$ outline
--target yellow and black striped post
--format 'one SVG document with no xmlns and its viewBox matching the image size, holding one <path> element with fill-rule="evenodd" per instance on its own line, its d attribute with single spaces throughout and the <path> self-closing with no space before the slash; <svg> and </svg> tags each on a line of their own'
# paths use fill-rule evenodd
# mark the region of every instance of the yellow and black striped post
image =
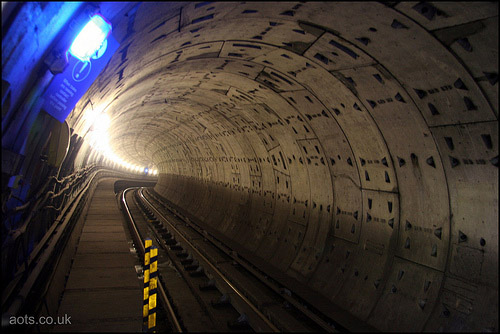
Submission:
<svg viewBox="0 0 500 334">
<path fill-rule="evenodd" d="M 143 311 L 143 331 L 148 331 L 149 306 L 149 300 L 150 278 L 150 251 L 152 244 L 152 239 L 146 239 L 145 242 L 144 268 L 143 270 L 144 274 L 144 280 Z"/>
<path fill-rule="evenodd" d="M 158 250 L 156 246 L 152 246 L 150 250 L 150 271 L 149 276 L 150 274 L 149 295 L 149 306 L 148 329 L 150 331 L 156 331 L 156 319 L 157 297 L 158 275 L 157 266 Z"/>
</svg>

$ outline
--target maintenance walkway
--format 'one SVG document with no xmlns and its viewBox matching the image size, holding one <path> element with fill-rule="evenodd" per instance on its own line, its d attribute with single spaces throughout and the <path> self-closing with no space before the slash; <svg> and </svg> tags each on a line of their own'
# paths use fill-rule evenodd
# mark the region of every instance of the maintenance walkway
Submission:
<svg viewBox="0 0 500 334">
<path fill-rule="evenodd" d="M 126 233 L 125 220 L 116 200 L 113 187 L 116 179 L 105 179 L 99 183 L 91 200 L 77 248 L 58 312 L 58 318 L 62 319 L 66 315 L 70 318 L 71 324 L 55 326 L 53 330 L 57 332 L 140 332 L 142 328 L 142 282 L 137 276 L 134 266 L 139 264 L 138 259 L 131 250 L 132 244 Z"/>
</svg>

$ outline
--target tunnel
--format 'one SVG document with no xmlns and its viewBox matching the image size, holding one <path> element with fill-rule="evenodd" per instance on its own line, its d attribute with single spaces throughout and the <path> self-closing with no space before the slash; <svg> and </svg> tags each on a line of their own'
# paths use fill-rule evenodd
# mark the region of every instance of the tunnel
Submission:
<svg viewBox="0 0 500 334">
<path fill-rule="evenodd" d="M 154 191 L 245 258 L 351 332 L 360 323 L 376 331 L 498 331 L 498 2 L 323 2 L 144 2 L 94 3 L 113 26 L 112 35 L 120 46 L 62 123 L 44 111 L 37 99 L 55 75 L 41 70 L 56 65 L 58 60 L 46 61 L 71 18 L 86 6 L 78 3 L 30 3 L 2 9 L 2 212 L 21 204 L 13 196 L 27 198 L 33 190 L 59 170 L 42 157 L 61 146 L 66 147 L 62 164 L 64 170 L 79 170 L 91 165 L 110 170 L 122 168 L 105 153 L 112 152 L 131 165 L 146 167 L 158 173 Z M 110 151 L 99 151 L 92 136 L 101 115 L 107 115 Z M 2 243 L 14 226 L 7 227 L 4 219 Z M 53 139 L 66 130 L 66 139 Z"/>
</svg>

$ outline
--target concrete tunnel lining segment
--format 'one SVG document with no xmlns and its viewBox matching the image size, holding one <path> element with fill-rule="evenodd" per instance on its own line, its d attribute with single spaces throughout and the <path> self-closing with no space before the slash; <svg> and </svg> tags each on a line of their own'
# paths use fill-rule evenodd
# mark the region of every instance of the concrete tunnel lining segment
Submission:
<svg viewBox="0 0 500 334">
<path fill-rule="evenodd" d="M 456 40 L 447 46 L 435 29 L 451 29 L 474 20 L 474 15 L 486 25 L 498 24 L 498 5 L 486 4 L 467 15 L 457 14 L 426 21 L 407 3 L 398 3 L 393 7 L 374 2 L 250 3 L 171 4 L 141 3 L 133 17 L 123 17 L 113 29 L 122 46 L 67 120 L 76 133 L 84 134 L 83 114 L 93 105 L 103 105 L 112 119 L 111 141 L 115 150 L 131 160 L 149 164 L 151 158 L 161 174 L 154 190 L 239 246 L 344 309 L 362 321 L 382 331 L 461 330 L 498 329 L 498 173 L 498 167 L 491 160 L 498 156 L 498 93 L 476 78 L 480 59 L 473 59 L 456 48 Z M 481 36 L 485 49 L 498 40 L 498 36 Z M 483 66 L 491 66 L 489 57 Z"/>
</svg>

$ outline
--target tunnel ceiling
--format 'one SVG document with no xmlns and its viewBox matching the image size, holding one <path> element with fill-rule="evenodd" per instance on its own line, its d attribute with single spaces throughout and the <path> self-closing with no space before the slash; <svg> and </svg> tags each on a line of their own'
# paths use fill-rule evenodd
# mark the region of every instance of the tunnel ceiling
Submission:
<svg viewBox="0 0 500 334">
<path fill-rule="evenodd" d="M 304 3 L 141 3 L 114 23 L 114 35 L 122 45 L 67 120 L 80 136 L 87 130 L 83 115 L 92 108 L 103 108 L 112 119 L 110 139 L 113 149 L 125 160 L 139 164 L 154 163 L 161 175 L 155 190 L 247 254 L 314 291 L 348 313 L 379 330 L 498 329 L 498 80 L 498 5 L 494 3 L 439 3 L 438 9 L 432 4 L 404 2 L 392 7 L 377 3 L 320 2 Z"/>
</svg>

